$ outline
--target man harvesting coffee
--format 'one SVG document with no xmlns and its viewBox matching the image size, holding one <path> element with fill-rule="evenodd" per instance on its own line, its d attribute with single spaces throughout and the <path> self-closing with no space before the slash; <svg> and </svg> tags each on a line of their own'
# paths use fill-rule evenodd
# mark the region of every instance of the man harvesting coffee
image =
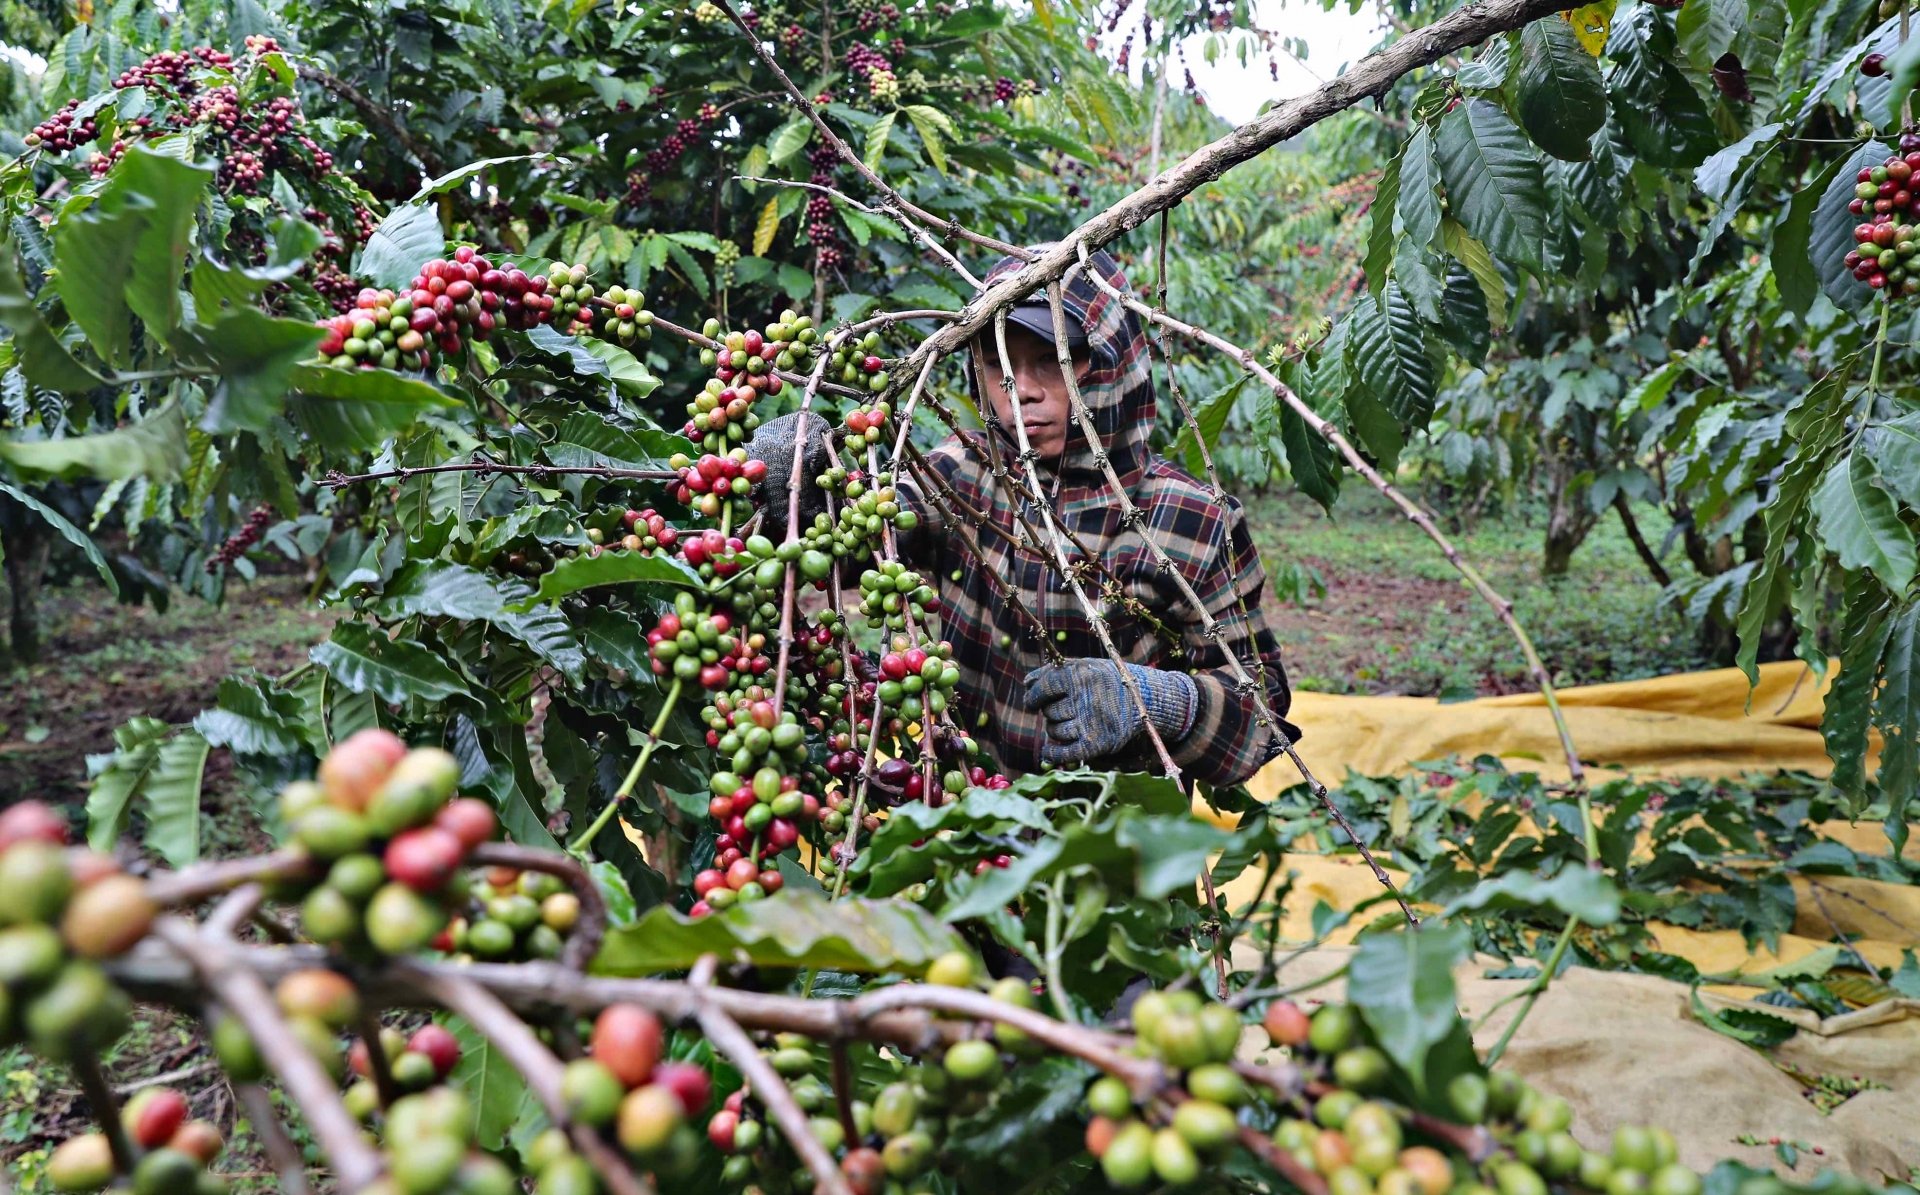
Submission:
<svg viewBox="0 0 1920 1195">
<path fill-rule="evenodd" d="M 1005 368 L 990 329 L 970 345 L 968 367 L 987 427 L 949 438 L 926 455 L 944 485 L 927 486 L 909 475 L 895 480 L 901 503 L 920 519 L 900 549 L 919 569 L 942 578 L 942 629 L 954 648 L 964 706 L 983 715 L 973 732 L 1008 773 L 1079 763 L 1099 768 L 1152 769 L 1158 764 L 1147 730 L 1149 722 L 1184 775 L 1218 785 L 1243 782 L 1280 749 L 1276 731 L 1298 736 L 1283 720 L 1291 700 L 1278 646 L 1260 608 L 1267 581 L 1237 501 L 1214 501 L 1207 487 L 1148 447 L 1157 409 L 1146 338 L 1135 316 L 1081 271 L 1061 288 L 1074 376 L 1113 471 L 1144 518 L 1129 527 L 1092 443 L 1081 432 L 1058 356 L 1052 313 L 1043 294 L 1028 297 L 1007 314 Z M 1041 527 L 1040 512 L 996 482 L 989 463 L 994 449 L 1015 477 L 1023 477 L 1016 423 L 1022 425 L 1054 521 L 1099 561 L 1087 570 L 1076 547 L 1070 557 L 1089 598 L 1097 602 L 1122 665 L 1112 662 L 1047 544 L 1024 533 L 1023 524 Z M 750 444 L 776 490 L 789 477 L 794 443 L 806 429 L 809 456 L 824 455 L 825 420 L 796 414 L 769 421 Z M 984 560 L 946 526 L 956 499 L 1005 529 L 976 536 Z M 1152 537 L 1218 625 L 1217 638 L 1142 536 Z M 1086 266 L 1122 293 L 1126 279 L 1109 255 L 1099 252 Z M 1001 591 L 1010 586 L 1040 623 L 1040 632 Z M 987 276 L 990 282 L 1023 264 L 1008 257 Z M 1244 685 L 1228 660 L 1231 652 L 1253 680 Z M 811 517 L 817 489 L 802 494 L 804 517 Z M 784 511 L 784 494 L 773 493 L 768 509 Z M 1130 693 L 1120 669 L 1130 674 L 1141 700 Z"/>
</svg>

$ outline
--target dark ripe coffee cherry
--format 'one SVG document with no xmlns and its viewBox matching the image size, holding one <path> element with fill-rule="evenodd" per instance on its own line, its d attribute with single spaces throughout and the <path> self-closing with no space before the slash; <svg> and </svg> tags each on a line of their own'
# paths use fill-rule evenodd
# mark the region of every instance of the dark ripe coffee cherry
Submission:
<svg viewBox="0 0 1920 1195">
<path fill-rule="evenodd" d="M 1867 54 L 1860 64 L 1860 74 L 1866 77 L 1875 78 L 1883 76 L 1885 72 L 1885 56 L 1878 52 Z"/>
</svg>

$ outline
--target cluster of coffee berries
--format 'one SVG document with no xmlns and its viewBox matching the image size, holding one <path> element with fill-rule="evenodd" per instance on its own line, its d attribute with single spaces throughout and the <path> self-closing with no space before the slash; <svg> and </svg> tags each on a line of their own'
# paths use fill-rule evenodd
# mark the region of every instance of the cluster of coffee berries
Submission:
<svg viewBox="0 0 1920 1195">
<path fill-rule="evenodd" d="M 1138 1190 L 1156 1181 L 1177 1187 L 1195 1181 L 1206 1167 L 1217 1165 L 1240 1140 L 1239 1110 L 1253 1101 L 1248 1086 L 1231 1065 L 1243 1031 L 1238 1011 L 1223 1003 L 1211 1003 L 1190 991 L 1144 993 L 1131 1009 L 1134 1028 L 1141 1046 L 1178 1074 L 1182 1097 L 1157 1128 L 1136 1107 L 1133 1090 L 1113 1076 L 1098 1077 L 1088 1088 L 1085 1099 L 1091 1115 L 1085 1142 L 1112 1188 Z"/>
<path fill-rule="evenodd" d="M 677 500 L 707 518 L 717 518 L 732 504 L 733 522 L 744 522 L 753 509 L 748 495 L 766 476 L 766 462 L 748 457 L 744 448 L 736 447 L 724 454 L 706 453 L 696 460 L 676 453 L 669 460 L 670 467 L 678 471 L 681 480 L 668 491 Z M 736 396 L 723 408 L 714 408 L 711 414 L 718 419 L 748 418 L 751 404 L 746 398 Z M 709 424 L 709 435 L 722 434 L 729 423 Z"/>
<path fill-rule="evenodd" d="M 732 619 L 724 612 L 701 612 L 691 594 L 680 594 L 674 611 L 662 614 L 646 635 L 653 673 L 700 685 L 704 689 L 717 690 L 729 687 L 738 670 L 751 675 L 754 665 L 765 657 L 754 656 L 746 643 L 732 632 Z"/>
<path fill-rule="evenodd" d="M 545 872 L 490 866 L 468 886 L 468 907 L 464 916 L 456 917 L 435 945 L 448 952 L 490 962 L 535 958 L 557 959 L 581 914 L 581 901 L 559 878 Z"/>
<path fill-rule="evenodd" d="M 1920 293 L 1920 271 L 1910 266 L 1910 258 L 1920 249 L 1920 183 L 1914 176 L 1920 169 L 1920 134 L 1908 132 L 1901 136 L 1899 152 L 1888 157 L 1882 164 L 1858 171 L 1855 198 L 1849 202 L 1849 212 L 1865 218 L 1854 229 L 1855 248 L 1848 251 L 1843 262 L 1857 280 L 1891 295 L 1912 296 Z"/>
<path fill-rule="evenodd" d="M 665 517 L 652 507 L 623 511 L 615 528 L 589 527 L 586 532 L 589 543 L 587 555 L 599 555 L 602 551 L 623 550 L 649 555 L 658 550 L 672 551 L 679 540 L 679 531 L 666 521 Z"/>
<path fill-rule="evenodd" d="M 552 321 L 561 299 L 550 293 L 547 275 L 528 275 L 516 266 L 498 268 L 471 247 L 462 246 L 451 259 L 429 260 L 404 292 L 363 288 L 356 297 L 354 310 L 319 323 L 328 332 L 318 350 L 325 363 L 341 368 L 430 369 L 435 363 L 435 350 L 450 357 L 463 351 L 468 339 L 485 341 L 498 328 L 525 329 Z"/>
<path fill-rule="evenodd" d="M 112 80 L 114 90 L 143 89 L 150 99 L 144 113 L 120 125 L 116 139 L 102 152 L 93 153 L 86 165 L 95 177 L 105 175 L 134 142 L 152 141 L 192 130 L 219 160 L 217 184 L 230 193 L 251 194 L 261 192 L 271 170 L 292 170 L 313 180 L 332 174 L 333 156 L 303 132 L 306 120 L 297 96 L 290 93 L 267 95 L 266 91 L 286 86 L 273 72 L 252 69 L 261 56 L 279 50 L 268 38 L 249 45 L 248 61 L 237 64 L 231 55 L 208 46 L 154 54 Z M 25 139 L 29 146 L 64 152 L 97 140 L 102 130 L 94 118 L 76 119 L 79 102 L 75 101 L 35 128 Z"/>
<path fill-rule="evenodd" d="M 409 1035 L 391 1027 L 382 1027 L 377 1038 L 387 1074 L 402 1092 L 417 1092 L 446 1081 L 457 1065 L 462 1051 L 457 1037 L 442 1025 L 428 1022 Z M 365 1038 L 355 1039 L 346 1054 L 347 1067 L 356 1080 L 342 1096 L 347 1108 L 362 1122 L 370 1121 L 379 1110 L 380 1100 L 370 1044 Z"/>
<path fill-rule="evenodd" d="M 363 1195 L 506 1195 L 523 1189 L 514 1169 L 497 1157 L 478 1148 L 473 1140 L 474 1113 L 470 1098 L 457 1087 L 440 1085 L 401 1097 L 383 1112 L 382 1135 L 386 1143 L 387 1176 L 365 1189 Z"/>
<path fill-rule="evenodd" d="M 716 345 L 701 349 L 701 366 L 713 369 L 713 376 L 687 405 L 688 420 L 683 433 L 701 444 L 708 452 L 721 453 L 747 439 L 760 422 L 751 409 L 761 394 L 779 394 L 784 384 L 776 371 L 804 368 L 820 337 L 811 319 L 788 310 L 764 329 L 724 332 L 718 320 L 708 319 L 702 333 Z"/>
<path fill-rule="evenodd" d="M 315 781 L 297 781 L 281 791 L 280 810 L 294 843 L 325 871 L 324 879 L 307 892 L 301 906 L 301 928 L 315 941 L 352 954 L 400 955 L 435 944 L 447 927 L 458 876 L 470 850 L 493 838 L 499 827 L 490 804 L 474 798 L 455 799 L 460 767 L 448 753 L 436 748 L 409 748 L 389 731 L 368 728 L 342 741 L 322 760 Z"/>
<path fill-rule="evenodd" d="M 626 347 L 651 338 L 652 313 L 645 309 L 643 293 L 614 285 L 596 299 L 589 288 L 583 296 L 579 286 L 575 288 L 580 302 L 571 332 L 575 335 L 591 334 Z"/>
<path fill-rule="evenodd" d="M 48 805 L 27 800 L 0 812 L 0 1047 L 24 1040 L 38 1054 L 57 1060 L 98 1053 L 126 1030 L 131 1012 L 128 998 L 109 978 L 98 961 L 120 956 L 146 935 L 157 910 L 143 882 L 122 872 L 111 856 L 67 849 L 67 825 Z"/>
<path fill-rule="evenodd" d="M 1551 1189 L 1584 1190 L 1613 1195 L 1700 1195 L 1701 1177 L 1678 1163 L 1674 1138 L 1666 1130 L 1625 1124 L 1616 1129 L 1610 1151 L 1584 1149 L 1570 1132 L 1574 1112 L 1565 1099 L 1537 1091 L 1510 1073 L 1471 1070 L 1453 1076 L 1442 1094 L 1451 1122 L 1487 1126 L 1503 1149 L 1474 1164 L 1447 1157 L 1444 1139 L 1422 1133 L 1381 1096 L 1397 1087 L 1393 1064 L 1375 1042 L 1365 1018 L 1352 1004 L 1327 1003 L 1311 1013 L 1288 1001 L 1277 1001 L 1264 1010 L 1263 1025 L 1272 1044 L 1289 1050 L 1295 1063 L 1310 1073 L 1311 1117 L 1286 1116 L 1270 1135 L 1273 1144 L 1325 1180 L 1330 1191 L 1376 1192 L 1380 1195 L 1476 1195 L 1490 1189 L 1505 1195 L 1547 1195 Z M 1136 1030 L 1143 1023 L 1136 1004 Z"/>
<path fill-rule="evenodd" d="M 190 1106 L 184 1094 L 170 1087 L 155 1086 L 140 1090 L 122 1106 L 120 1119 L 127 1140 L 138 1155 L 128 1179 L 134 1192 L 181 1192 L 190 1195 L 222 1195 L 230 1188 L 226 1179 L 208 1170 L 226 1144 L 218 1128 L 209 1121 L 190 1119 Z M 54 1150 L 46 1166 L 46 1176 L 55 1192 L 98 1192 L 109 1187 L 117 1176 L 112 1149 L 104 1132 L 90 1132 L 67 1140 Z"/>
<path fill-rule="evenodd" d="M 238 530 L 226 538 L 204 564 L 204 571 L 211 574 L 239 559 L 256 543 L 272 520 L 273 508 L 263 504 L 254 508 Z"/>
<path fill-rule="evenodd" d="M 858 341 L 846 341 L 834 350 L 829 363 L 829 374 L 845 384 L 854 386 L 865 385 L 871 392 L 878 393 L 886 388 L 888 377 L 883 359 L 877 355 L 882 343 L 878 332 L 869 332 Z"/>
<path fill-rule="evenodd" d="M 624 1151 L 660 1178 L 683 1177 L 700 1162 L 701 1139 L 694 1125 L 710 1106 L 713 1090 L 712 1077 L 704 1067 L 688 1062 L 663 1061 L 665 1033 L 661 1020 L 647 1008 L 630 1004 L 614 1004 L 604 1008 L 594 1022 L 588 1042 L 588 1057 L 569 1062 L 561 1077 L 561 1095 L 574 1122 L 612 1133 Z"/>
<path fill-rule="evenodd" d="M 99 136 L 98 122 L 91 116 L 81 117 L 77 114 L 82 101 L 76 99 L 69 101 L 59 110 L 33 128 L 23 140 L 28 147 L 44 149 L 55 152 L 65 152 L 91 142 Z"/>
</svg>

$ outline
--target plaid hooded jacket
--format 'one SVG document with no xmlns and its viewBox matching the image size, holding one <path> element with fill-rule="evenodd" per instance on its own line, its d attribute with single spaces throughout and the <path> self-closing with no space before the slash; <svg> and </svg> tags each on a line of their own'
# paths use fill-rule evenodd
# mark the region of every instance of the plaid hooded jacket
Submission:
<svg viewBox="0 0 1920 1195">
<path fill-rule="evenodd" d="M 1242 782 L 1280 750 L 1251 693 L 1241 691 L 1224 653 L 1229 650 L 1265 688 L 1270 710 L 1284 716 L 1291 702 L 1277 642 L 1261 611 L 1266 579 L 1237 501 L 1214 502 L 1207 487 L 1148 448 L 1157 410 L 1147 341 L 1136 317 L 1077 271 L 1063 288 L 1063 308 L 1087 333 L 1092 368 L 1080 388 L 1115 471 L 1147 521 L 1137 530 L 1125 526 L 1106 477 L 1076 424 L 1057 468 L 1037 465 L 1058 522 L 1073 531 L 1116 579 L 1118 594 L 1095 573 L 1083 569 L 1083 590 L 1100 608 L 1122 660 L 1192 675 L 1197 694 L 1194 722 L 1185 737 L 1166 745 L 1185 776 L 1220 785 Z M 970 549 L 946 522 L 937 486 L 926 492 L 910 476 L 897 482 L 903 500 L 924 522 L 905 548 L 919 566 L 942 577 L 943 627 L 960 668 L 963 709 L 984 716 L 975 732 L 1005 771 L 1037 771 L 1046 730 L 1042 716 L 1023 707 L 1023 681 L 1048 658 L 1028 623 L 970 558 Z M 1064 658 L 1105 658 L 1105 651 L 1044 543 L 1022 549 L 983 526 L 974 532 L 990 569 L 1012 582 Z M 992 431 L 951 437 L 928 454 L 929 462 L 957 496 L 1014 536 L 1020 535 L 1011 500 L 989 471 L 984 436 Z M 1224 632 L 1217 642 L 1204 635 L 1202 620 L 1139 536 L 1149 534 L 1180 570 Z M 1101 767 L 1158 770 L 1151 742 L 1143 732 L 1122 756 L 1097 761 Z M 1090 267 L 1124 293 L 1126 278 L 1108 254 L 1093 254 Z M 1003 459 L 1017 472 L 1017 450 L 1007 432 L 1000 443 Z M 1019 266 L 1010 258 L 988 275 L 991 280 Z M 1028 522 L 1040 527 L 1038 511 L 1027 510 Z"/>
</svg>

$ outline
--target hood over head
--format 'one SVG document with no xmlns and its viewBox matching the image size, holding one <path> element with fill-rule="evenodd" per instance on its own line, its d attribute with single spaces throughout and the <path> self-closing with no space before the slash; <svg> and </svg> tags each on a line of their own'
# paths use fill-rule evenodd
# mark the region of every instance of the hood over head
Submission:
<svg viewBox="0 0 1920 1195">
<path fill-rule="evenodd" d="M 1149 440 L 1157 418 L 1157 401 L 1152 382 L 1148 342 L 1135 315 L 1087 276 L 1089 270 L 1120 293 L 1130 293 L 1124 273 L 1108 252 L 1091 253 L 1086 267 L 1076 264 L 1062 281 L 1062 304 L 1067 319 L 1085 333 L 1091 369 L 1079 388 L 1114 467 L 1123 480 L 1146 465 Z M 1077 417 L 1059 468 L 1064 473 L 1091 472 L 1104 478 L 1089 443 L 1079 432 Z M 1010 256 L 998 262 L 985 278 L 988 284 L 1016 271 L 1026 264 Z M 1043 286 L 1022 302 L 1047 304 L 1047 292 Z M 991 353 L 992 325 L 979 335 Z M 1052 246 L 1041 244 L 1033 247 L 1042 251 Z M 975 376 L 969 360 L 969 379 Z"/>
</svg>

